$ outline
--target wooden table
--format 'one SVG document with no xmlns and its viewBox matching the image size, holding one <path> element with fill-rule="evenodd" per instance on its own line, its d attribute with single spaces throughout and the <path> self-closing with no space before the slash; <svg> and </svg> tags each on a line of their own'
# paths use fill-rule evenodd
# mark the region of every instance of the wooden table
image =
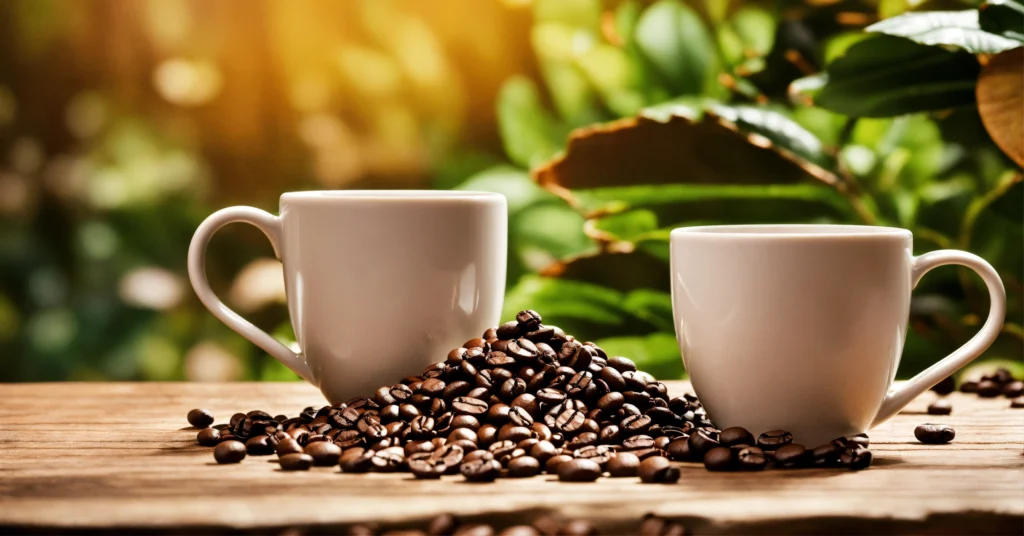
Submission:
<svg viewBox="0 0 1024 536">
<path fill-rule="evenodd" d="M 695 534 L 913 532 L 972 534 L 1024 532 L 1024 410 L 1010 410 L 1007 399 L 980 399 L 972 395 L 952 394 L 953 416 L 941 417 L 923 415 L 930 393 L 870 435 L 876 463 L 868 470 L 813 469 L 756 473 L 709 473 L 698 464 L 684 464 L 681 481 L 674 485 L 643 485 L 636 479 L 602 479 L 593 484 L 562 484 L 546 476 L 474 486 L 456 476 L 437 481 L 416 481 L 406 474 L 347 475 L 334 468 L 315 468 L 307 473 L 283 473 L 269 457 L 250 457 L 238 465 L 214 465 L 210 449 L 195 445 L 196 431 L 186 426 L 185 412 L 199 405 L 211 410 L 222 423 L 234 412 L 257 408 L 292 415 L 305 406 L 323 403 L 315 389 L 302 383 L 63 383 L 59 384 L 0 384 L 0 532 L 92 530 L 100 533 L 116 529 L 153 532 L 235 530 L 277 533 L 291 526 L 335 533 L 355 522 L 374 520 L 389 526 L 409 527 L 444 511 L 460 511 L 470 518 L 505 524 L 520 523 L 543 511 L 593 520 L 605 534 L 633 533 L 643 513 L 652 512 L 680 520 Z M 958 431 L 954 443 L 926 447 L 913 438 L 913 427 L 924 422 L 948 423 Z M 675 395 L 689 390 L 685 382 L 669 382 Z"/>
</svg>

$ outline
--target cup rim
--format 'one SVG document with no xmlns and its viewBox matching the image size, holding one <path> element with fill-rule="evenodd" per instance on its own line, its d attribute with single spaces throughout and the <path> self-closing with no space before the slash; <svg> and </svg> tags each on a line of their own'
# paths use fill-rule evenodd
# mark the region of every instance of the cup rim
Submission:
<svg viewBox="0 0 1024 536">
<path fill-rule="evenodd" d="M 493 192 L 462 190 L 429 190 L 395 189 L 393 190 L 319 190 L 288 192 L 280 196 L 280 201 L 316 201 L 325 202 L 343 200 L 405 201 L 480 200 L 505 200 L 504 195 Z"/>
<path fill-rule="evenodd" d="M 909 230 L 893 227 L 862 225 L 824 224 L 737 224 L 733 225 L 707 225 L 675 228 L 669 233 L 672 239 L 701 237 L 709 239 L 720 238 L 771 239 L 789 239 L 793 240 L 808 239 L 869 238 L 911 238 L 912 234 Z"/>
</svg>

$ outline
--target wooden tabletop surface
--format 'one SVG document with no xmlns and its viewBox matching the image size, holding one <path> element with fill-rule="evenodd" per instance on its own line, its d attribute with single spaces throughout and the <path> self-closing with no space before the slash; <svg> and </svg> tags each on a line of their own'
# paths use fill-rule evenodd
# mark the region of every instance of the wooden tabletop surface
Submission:
<svg viewBox="0 0 1024 536">
<path fill-rule="evenodd" d="M 388 526 L 409 527 L 442 512 L 460 512 L 468 518 L 514 525 L 542 512 L 590 519 L 606 534 L 632 533 L 647 511 L 680 520 L 695 534 L 919 532 L 972 534 L 1024 532 L 1024 409 L 1011 410 L 1006 398 L 988 399 L 956 393 L 950 396 L 954 414 L 942 417 L 923 414 L 934 395 L 928 392 L 899 415 L 870 434 L 875 464 L 860 473 L 838 469 L 772 470 L 760 473 L 710 473 L 698 464 L 682 464 L 682 479 L 675 485 L 640 484 L 638 480 L 604 478 L 593 484 L 560 483 L 548 476 L 468 485 L 459 475 L 436 481 L 416 481 L 407 474 L 348 475 L 335 468 L 314 468 L 309 472 L 282 472 L 270 457 L 249 457 L 238 465 L 217 466 L 208 448 L 198 446 L 184 416 L 192 407 L 206 407 L 223 423 L 235 412 L 256 409 L 293 415 L 306 406 L 323 404 L 315 389 L 302 383 L 52 383 L 48 384 L 0 384 L 0 531 L 109 530 L 152 531 L 244 531 L 277 533 L 289 528 L 334 533 L 355 522 L 378 521 Z M 924 422 L 950 423 L 958 433 L 952 445 L 928 446 L 914 440 L 913 427 Z M 668 382 L 673 395 L 689 391 L 686 382 Z"/>
</svg>

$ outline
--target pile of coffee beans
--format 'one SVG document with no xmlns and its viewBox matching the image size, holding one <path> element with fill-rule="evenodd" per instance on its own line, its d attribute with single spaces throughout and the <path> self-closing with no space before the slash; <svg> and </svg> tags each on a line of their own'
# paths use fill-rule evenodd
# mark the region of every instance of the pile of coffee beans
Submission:
<svg viewBox="0 0 1024 536">
<path fill-rule="evenodd" d="M 516 317 L 451 351 L 445 361 L 433 364 L 419 374 L 380 388 L 371 396 L 359 396 L 337 406 L 307 407 L 298 416 L 272 415 L 260 410 L 234 414 L 228 423 L 208 428 L 214 417 L 199 408 L 188 413 L 189 423 L 202 429 L 196 438 L 200 445 L 213 446 L 217 463 L 238 463 L 247 456 L 277 455 L 282 470 L 306 470 L 313 466 L 337 466 L 349 473 L 408 471 L 422 480 L 460 473 L 469 482 L 489 482 L 499 478 L 523 478 L 546 472 L 566 482 L 591 482 L 603 476 L 638 477 L 645 483 L 670 483 L 679 480 L 680 472 L 669 460 L 702 462 L 715 470 L 730 468 L 759 469 L 773 461 L 776 467 L 837 466 L 859 469 L 871 464 L 867 444 L 841 438 L 820 461 L 805 463 L 786 431 L 772 431 L 756 439 L 744 429 L 718 430 L 711 424 L 695 395 L 669 398 L 666 386 L 641 370 L 627 357 L 610 357 L 592 342 L 581 342 L 554 326 L 544 325 L 538 312 L 524 309 Z M 716 452 L 709 464 L 705 456 L 718 446 L 728 450 Z M 788 446 L 781 462 L 777 451 Z"/>
<path fill-rule="evenodd" d="M 444 535 L 463 536 L 593 536 L 601 534 L 592 523 L 582 519 L 571 519 L 563 521 L 551 516 L 541 516 L 529 524 L 515 525 L 500 529 L 488 524 L 478 523 L 467 523 L 450 514 L 442 514 L 431 520 L 424 529 L 411 529 L 386 531 L 376 524 L 363 524 L 350 527 L 347 534 L 353 536 L 440 536 Z M 645 514 L 638 527 L 628 529 L 630 534 L 642 536 L 685 536 L 688 532 L 682 524 L 651 514 Z"/>
<path fill-rule="evenodd" d="M 1010 370 L 1003 368 L 998 368 L 995 372 L 983 376 L 977 380 L 970 380 L 962 382 L 959 386 L 959 390 L 964 393 L 972 393 L 983 398 L 994 398 L 1002 396 L 1011 400 L 1010 408 L 1024 408 L 1024 381 L 1014 377 Z M 956 390 L 957 386 L 954 377 L 948 377 L 932 388 L 932 391 L 944 396 Z M 942 405 L 937 401 L 928 408 L 928 414 L 939 415 L 948 415 L 953 408 Z"/>
</svg>

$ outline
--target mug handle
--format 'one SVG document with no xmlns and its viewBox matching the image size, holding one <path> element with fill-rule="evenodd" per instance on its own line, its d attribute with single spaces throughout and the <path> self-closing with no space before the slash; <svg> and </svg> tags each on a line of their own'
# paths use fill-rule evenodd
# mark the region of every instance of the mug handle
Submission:
<svg viewBox="0 0 1024 536">
<path fill-rule="evenodd" d="M 220 228 L 230 223 L 239 222 L 248 223 L 260 229 L 272 244 L 276 257 L 280 259 L 279 246 L 281 239 L 281 219 L 262 210 L 250 207 L 239 206 L 226 208 L 213 213 L 203 221 L 197 229 L 191 241 L 188 254 L 188 272 L 193 287 L 198 297 L 214 316 L 238 333 L 274 357 L 305 380 L 312 382 L 312 375 L 304 357 L 294 352 L 279 341 L 254 325 L 226 306 L 216 295 L 210 287 L 205 271 L 206 249 L 211 238 Z"/>
<path fill-rule="evenodd" d="M 997 273 L 989 263 L 974 254 L 957 250 L 938 250 L 913 258 L 911 277 L 911 283 L 914 288 L 925 273 L 939 266 L 948 265 L 962 265 L 975 271 L 984 281 L 988 289 L 990 297 L 990 308 L 987 320 L 977 334 L 953 353 L 921 372 L 898 389 L 887 394 L 871 427 L 883 422 L 901 410 L 911 401 L 925 391 L 960 369 L 979 356 L 993 343 L 1002 329 L 1006 310 L 1005 291 L 1004 286 Z"/>
</svg>

